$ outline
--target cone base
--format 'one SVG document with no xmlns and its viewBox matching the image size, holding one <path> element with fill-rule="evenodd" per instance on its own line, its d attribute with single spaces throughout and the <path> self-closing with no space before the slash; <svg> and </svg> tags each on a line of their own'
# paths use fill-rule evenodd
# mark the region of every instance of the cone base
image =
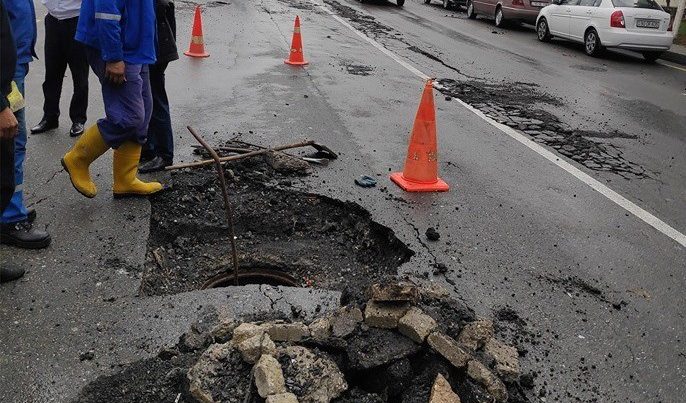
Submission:
<svg viewBox="0 0 686 403">
<path fill-rule="evenodd" d="M 286 64 L 298 66 L 308 65 L 309 63 L 308 61 L 296 62 L 297 61 L 284 60 L 285 65 Z"/>
<path fill-rule="evenodd" d="M 390 179 L 406 192 L 444 192 L 449 190 L 449 185 L 438 177 L 436 183 L 423 183 L 411 181 L 405 179 L 402 172 L 398 172 L 390 174 Z"/>
<path fill-rule="evenodd" d="M 187 52 L 184 52 L 184 55 L 191 57 L 200 58 L 205 58 L 210 56 L 209 53 L 194 53 L 189 51 L 185 51 Z"/>
</svg>

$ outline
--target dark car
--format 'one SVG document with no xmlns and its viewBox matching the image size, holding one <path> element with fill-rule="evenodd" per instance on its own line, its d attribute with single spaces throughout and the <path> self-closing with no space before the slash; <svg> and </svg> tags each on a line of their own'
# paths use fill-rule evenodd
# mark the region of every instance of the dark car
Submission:
<svg viewBox="0 0 686 403">
<path fill-rule="evenodd" d="M 530 24 L 535 25 L 539 11 L 544 7 L 550 4 L 549 0 L 467 0 L 467 14 L 468 18 L 473 19 L 477 17 L 478 14 L 494 20 L 497 27 L 503 27 L 509 22 L 524 22 Z"/>
</svg>

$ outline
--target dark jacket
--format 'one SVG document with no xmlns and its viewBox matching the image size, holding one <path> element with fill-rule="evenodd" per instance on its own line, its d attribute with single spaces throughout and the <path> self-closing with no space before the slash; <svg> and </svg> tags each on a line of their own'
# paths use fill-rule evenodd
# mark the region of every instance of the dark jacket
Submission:
<svg viewBox="0 0 686 403">
<path fill-rule="evenodd" d="M 178 50 L 176 44 L 176 31 L 175 8 L 173 1 L 169 0 L 156 0 L 157 39 L 157 64 L 166 64 L 179 58 Z"/>
<path fill-rule="evenodd" d="M 35 47 L 37 36 L 36 17 L 33 0 L 3 0 L 8 14 L 10 24 L 15 42 L 17 54 L 17 62 L 20 64 L 30 63 L 36 55 L 35 51 Z"/>
<path fill-rule="evenodd" d="M 0 110 L 3 110 L 9 106 L 9 102 L 7 96 L 11 90 L 11 82 L 15 72 L 17 56 L 16 49 L 10 26 L 9 18 L 4 4 L 4 0 L 0 0 Z M 14 179 L 14 139 L 4 139 L 0 141 L 0 213 L 4 210 L 13 195 L 15 186 Z"/>
</svg>

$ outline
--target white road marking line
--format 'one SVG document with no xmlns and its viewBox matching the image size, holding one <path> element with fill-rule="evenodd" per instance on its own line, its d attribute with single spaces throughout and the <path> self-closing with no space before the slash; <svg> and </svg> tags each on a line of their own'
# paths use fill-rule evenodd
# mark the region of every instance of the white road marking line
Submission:
<svg viewBox="0 0 686 403">
<path fill-rule="evenodd" d="M 682 246 L 686 248 L 686 236 L 663 221 L 600 182 L 539 144 L 508 126 L 499 123 L 489 118 L 482 112 L 458 98 L 452 97 L 459 103 L 482 119 L 514 139 L 575 177 L 616 204 L 665 235 L 671 238 Z M 423 80 L 431 78 L 373 39 L 367 36 L 335 13 L 327 6 L 315 0 L 309 0 L 313 3 L 321 7 L 326 13 L 380 51 Z M 438 89 L 443 88 L 436 82 L 433 86 Z"/>
<path fill-rule="evenodd" d="M 657 61 L 658 64 L 675 69 L 686 72 L 686 68 L 681 67 L 673 64 L 662 61 Z"/>
</svg>

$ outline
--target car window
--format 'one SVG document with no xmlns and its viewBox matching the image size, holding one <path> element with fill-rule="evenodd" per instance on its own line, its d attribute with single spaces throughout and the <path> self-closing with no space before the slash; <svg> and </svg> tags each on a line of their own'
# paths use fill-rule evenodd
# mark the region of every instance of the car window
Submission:
<svg viewBox="0 0 686 403">
<path fill-rule="evenodd" d="M 579 3 L 580 6 L 592 7 L 595 5 L 596 1 L 597 0 L 581 0 Z"/>
<path fill-rule="evenodd" d="M 579 0 L 562 0 L 561 5 L 563 5 L 574 6 L 579 5 Z"/>
<path fill-rule="evenodd" d="M 594 7 L 600 7 L 601 3 L 602 5 L 602 0 L 596 0 L 594 4 Z"/>
<path fill-rule="evenodd" d="M 653 0 L 612 0 L 612 4 L 616 7 L 636 8 L 649 9 L 662 10 L 662 7 Z"/>
</svg>

